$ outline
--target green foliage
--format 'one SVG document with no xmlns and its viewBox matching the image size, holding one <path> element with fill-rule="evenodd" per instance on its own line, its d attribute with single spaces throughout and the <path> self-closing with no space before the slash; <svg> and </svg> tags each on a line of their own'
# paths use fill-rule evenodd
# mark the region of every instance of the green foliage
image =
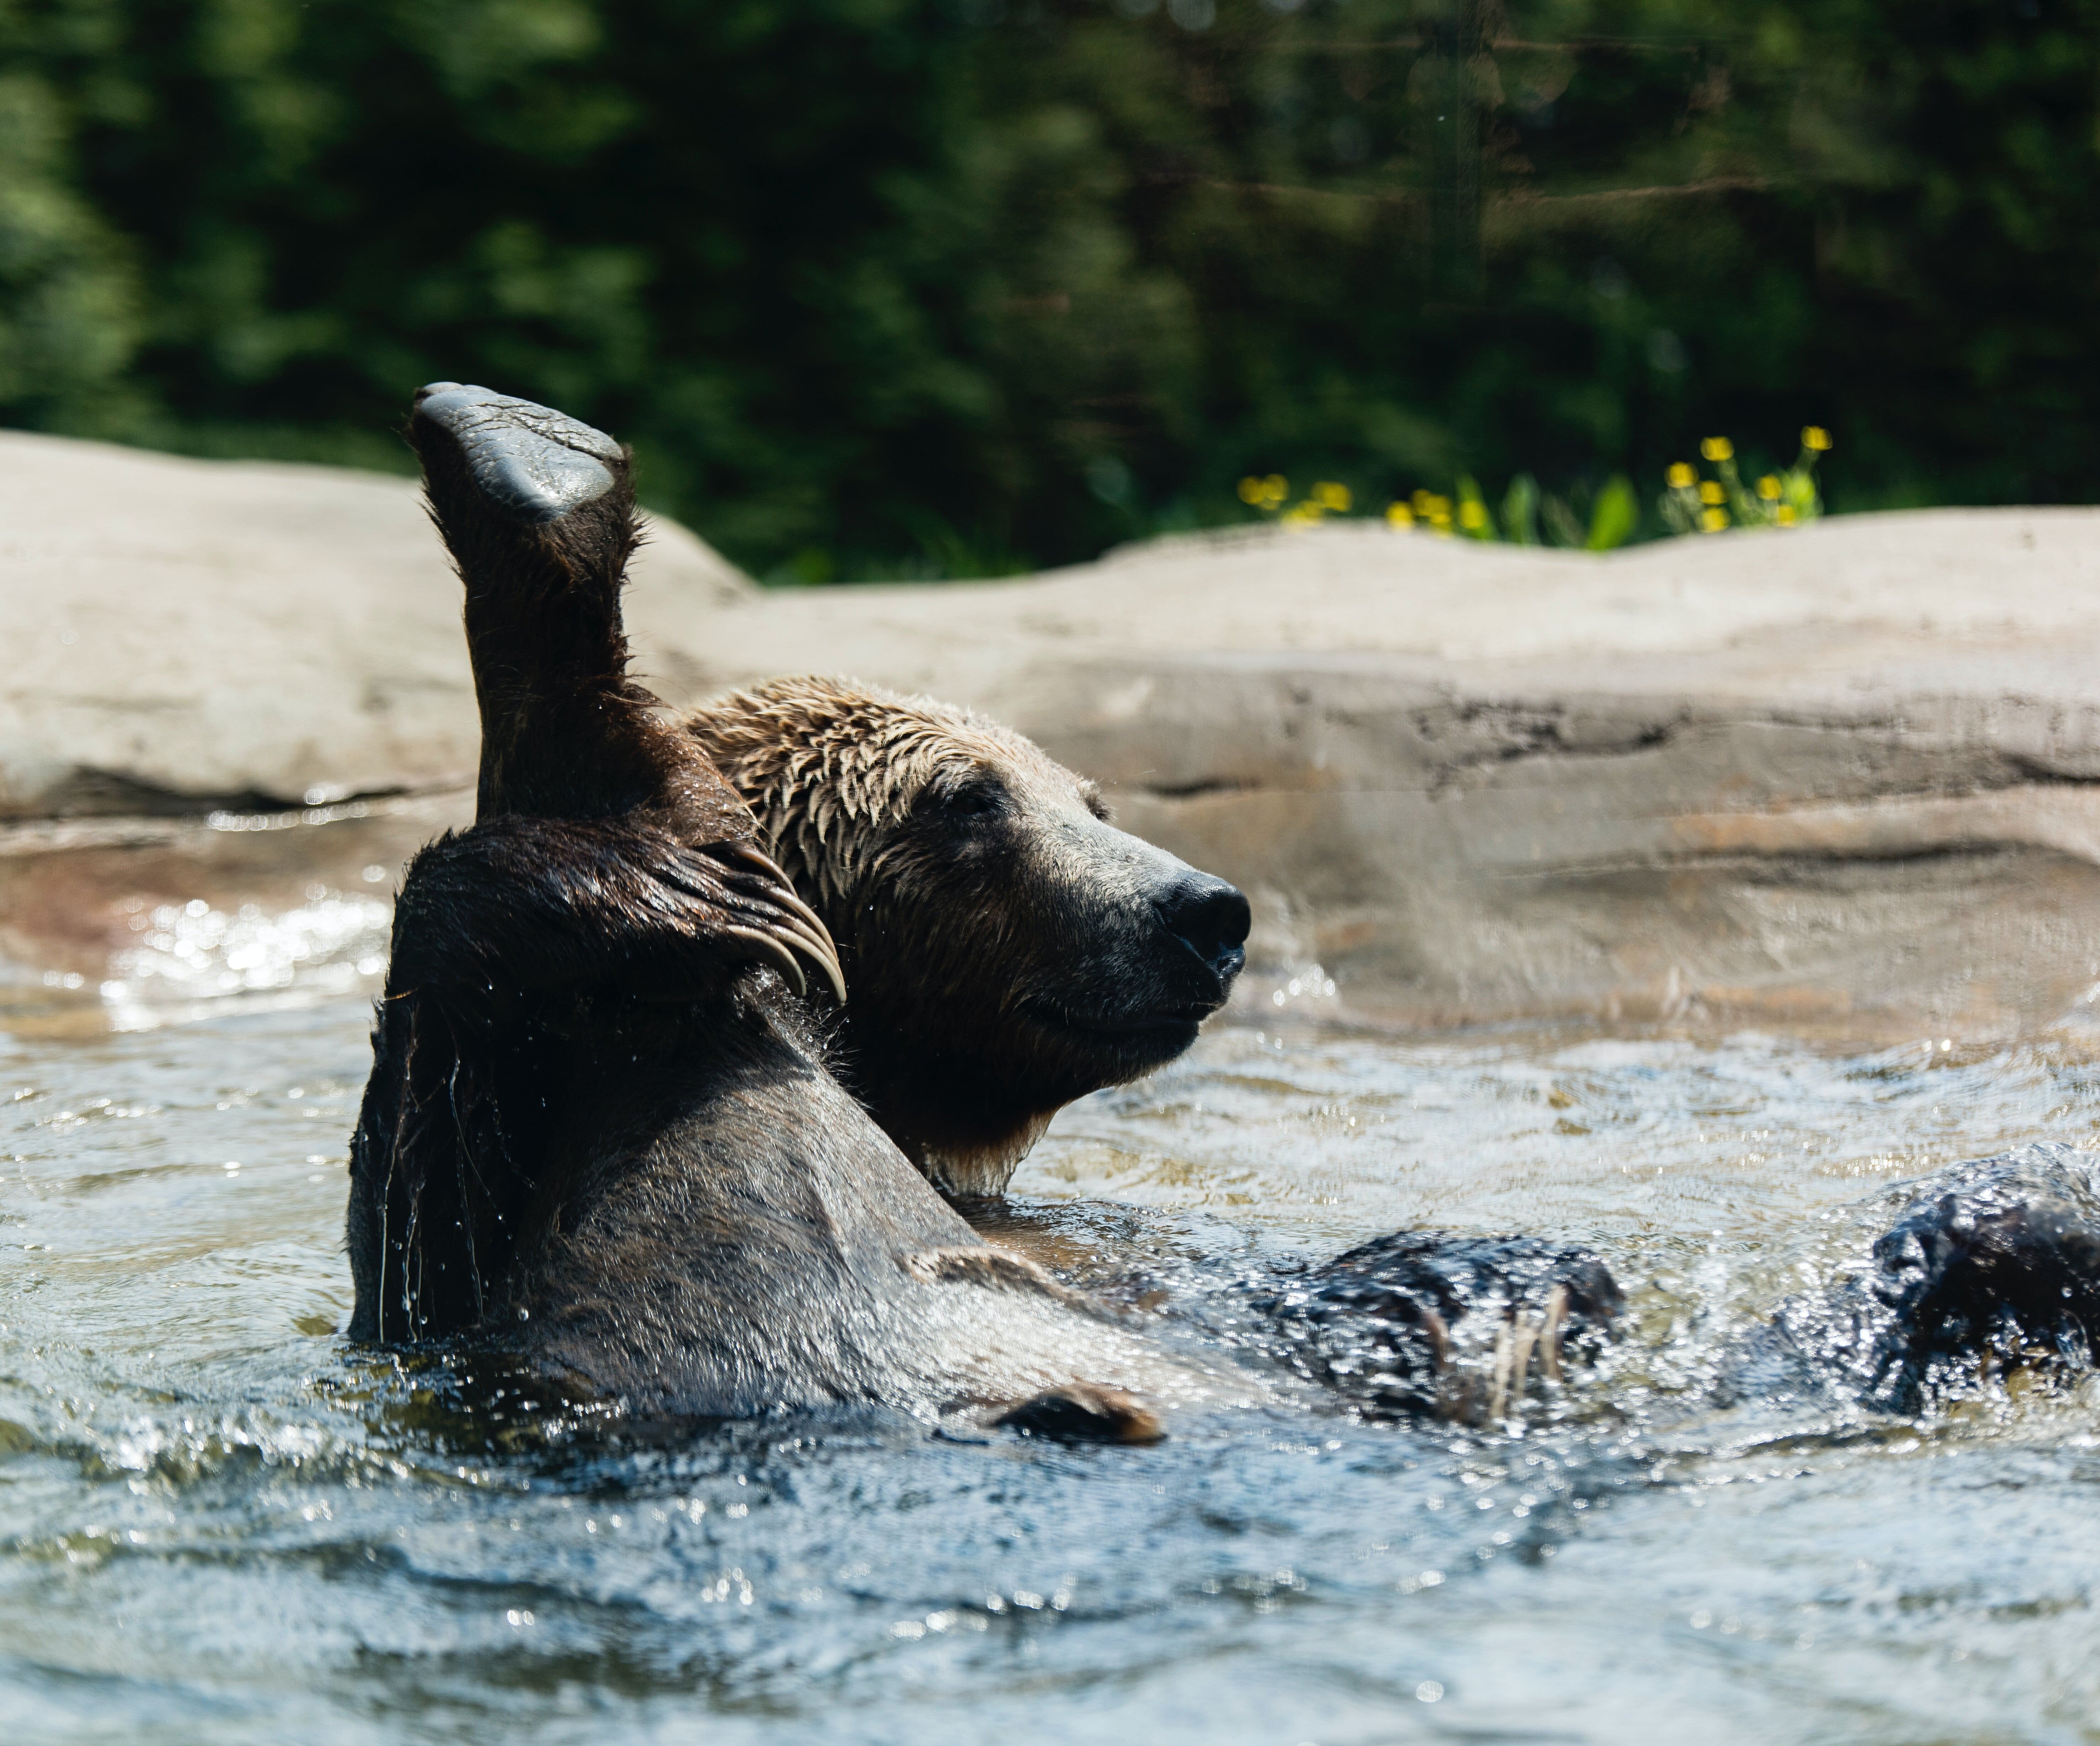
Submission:
<svg viewBox="0 0 2100 1746">
<path fill-rule="evenodd" d="M 1832 447 L 1829 433 L 1814 425 L 1802 430 L 1799 453 L 1791 467 L 1760 478 L 1754 496 L 1744 485 L 1731 441 L 1724 438 L 1709 438 L 1701 443 L 1701 457 L 1716 466 L 1717 478 L 1702 481 L 1690 462 L 1673 463 L 1666 475 L 1668 487 L 1657 505 L 1671 533 L 1720 532 L 1732 525 L 1747 527 L 1791 527 L 1819 518 L 1824 512 L 1815 468 L 1820 454 Z"/>
<path fill-rule="evenodd" d="M 1631 483 L 1623 474 L 1613 474 L 1595 494 L 1577 493 L 1577 501 L 1589 504 L 1586 518 L 1562 495 L 1541 492 L 1536 481 L 1529 474 L 1519 474 L 1510 482 L 1498 518 L 1471 476 L 1459 476 L 1455 507 L 1441 496 L 1418 492 L 1416 502 L 1392 505 L 1387 518 L 1401 526 L 1420 526 L 1437 535 L 1456 533 L 1476 540 L 1531 545 L 1546 544 L 1596 552 L 1612 549 L 1632 541 L 1639 528 L 1639 506 Z"/>
<path fill-rule="evenodd" d="M 125 376 L 139 337 L 139 289 L 133 252 L 81 192 L 69 114 L 49 83 L 29 69 L 41 38 L 10 11 L 0 9 L 0 406 L 30 423 L 81 415 L 119 417 L 136 409 L 126 393 Z"/>
<path fill-rule="evenodd" d="M 1529 546 L 1540 545 L 1538 517 L 1541 497 L 1536 480 L 1529 474 L 1519 474 L 1511 482 L 1503 500 L 1500 522 L 1505 538 L 1512 543 Z"/>
<path fill-rule="evenodd" d="M 1622 474 L 1614 474 L 1596 497 L 1582 544 L 1584 549 L 1594 552 L 1612 549 L 1630 542 L 1636 533 L 1639 518 L 1639 503 L 1631 483 Z"/>
<path fill-rule="evenodd" d="M 560 404 L 634 443 L 647 496 L 780 580 L 986 572 L 1080 557 L 1135 534 L 1234 519 L 1233 480 L 1293 466 L 1379 505 L 1418 478 L 1516 479 L 1471 531 L 1598 546 L 1665 529 L 1620 476 L 1652 482 L 1705 431 L 1842 430 L 1843 508 L 1940 501 L 2088 500 L 2100 475 L 2091 290 L 2100 281 L 2099 0 L 0 0 L 0 419 L 193 451 L 403 463 L 390 431 L 418 381 L 467 378 Z"/>
<path fill-rule="evenodd" d="M 1456 498 L 1419 489 L 1386 505 L 1382 518 L 1396 531 L 1415 531 L 1436 537 L 1462 536 L 1477 541 L 1558 545 L 1594 551 L 1612 549 L 1633 540 L 1639 525 L 1639 504 L 1631 484 L 1623 475 L 1614 475 L 1595 496 L 1586 521 L 1560 495 L 1541 494 L 1535 478 L 1522 473 L 1512 479 L 1505 494 L 1499 520 L 1472 477 L 1462 474 L 1456 483 Z M 1335 480 L 1316 482 L 1299 502 L 1290 505 L 1289 478 L 1275 474 L 1242 478 L 1237 490 L 1240 500 L 1259 515 L 1286 526 L 1316 525 L 1334 517 L 1347 517 L 1355 507 L 1354 493 Z M 1674 533 L 1696 530 L 1678 526 L 1671 510 L 1664 512 Z M 1542 540 L 1539 522 L 1542 515 L 1549 538 Z"/>
</svg>

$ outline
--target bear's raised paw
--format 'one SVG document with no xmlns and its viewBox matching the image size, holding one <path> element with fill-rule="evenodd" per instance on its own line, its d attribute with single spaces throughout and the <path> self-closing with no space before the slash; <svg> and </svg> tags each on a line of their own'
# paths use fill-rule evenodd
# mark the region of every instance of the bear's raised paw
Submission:
<svg viewBox="0 0 2100 1746">
<path fill-rule="evenodd" d="M 606 434 L 557 411 L 472 385 L 440 381 L 426 386 L 417 395 L 413 416 L 437 425 L 456 442 L 476 487 L 491 500 L 524 521 L 548 522 L 610 492 L 625 460 L 620 446 Z"/>
</svg>

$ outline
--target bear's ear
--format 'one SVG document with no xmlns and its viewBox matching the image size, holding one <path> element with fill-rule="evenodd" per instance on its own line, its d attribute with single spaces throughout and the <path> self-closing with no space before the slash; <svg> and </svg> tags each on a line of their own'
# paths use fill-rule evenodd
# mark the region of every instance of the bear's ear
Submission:
<svg viewBox="0 0 2100 1746">
<path fill-rule="evenodd" d="M 1080 1382 L 1054 1388 L 1000 1410 L 990 1422 L 1022 1436 L 1065 1443 L 1154 1444 L 1163 1440 L 1167 1433 L 1158 1415 L 1139 1398 L 1121 1389 Z"/>
</svg>

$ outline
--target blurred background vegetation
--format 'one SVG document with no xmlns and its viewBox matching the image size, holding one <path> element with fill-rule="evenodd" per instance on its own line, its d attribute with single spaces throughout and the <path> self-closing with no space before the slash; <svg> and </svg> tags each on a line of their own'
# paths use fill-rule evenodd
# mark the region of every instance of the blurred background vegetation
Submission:
<svg viewBox="0 0 2100 1746">
<path fill-rule="evenodd" d="M 1667 466 L 1726 431 L 1750 474 L 1789 459 L 1804 422 L 1835 431 L 1831 507 L 2093 500 L 2100 281 L 2100 0 L 0 0 L 0 422 L 171 449 L 401 467 L 394 429 L 416 384 L 452 377 L 552 402 L 633 443 L 651 500 L 774 580 L 984 573 L 1079 558 L 1140 533 L 1253 518 L 1234 490 L 1246 474 L 1339 481 L 1366 508 L 1469 474 L 1494 492 L 1521 471 L 1583 507 L 1619 471 L 1637 481 L 1648 533 Z"/>
</svg>

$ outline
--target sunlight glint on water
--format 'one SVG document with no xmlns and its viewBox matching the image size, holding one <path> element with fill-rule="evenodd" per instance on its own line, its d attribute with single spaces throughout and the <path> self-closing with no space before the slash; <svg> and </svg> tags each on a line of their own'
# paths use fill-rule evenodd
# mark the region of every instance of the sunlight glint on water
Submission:
<svg viewBox="0 0 2100 1746">
<path fill-rule="evenodd" d="M 130 918 L 134 943 L 116 953 L 98 992 L 114 1030 L 133 1030 L 205 1016 L 232 997 L 249 997 L 246 1004 L 305 1004 L 371 987 L 384 970 L 392 906 L 373 897 L 334 893 L 318 884 L 308 888 L 305 906 L 275 914 L 249 904 L 228 912 L 199 899 L 139 910 Z"/>
</svg>

